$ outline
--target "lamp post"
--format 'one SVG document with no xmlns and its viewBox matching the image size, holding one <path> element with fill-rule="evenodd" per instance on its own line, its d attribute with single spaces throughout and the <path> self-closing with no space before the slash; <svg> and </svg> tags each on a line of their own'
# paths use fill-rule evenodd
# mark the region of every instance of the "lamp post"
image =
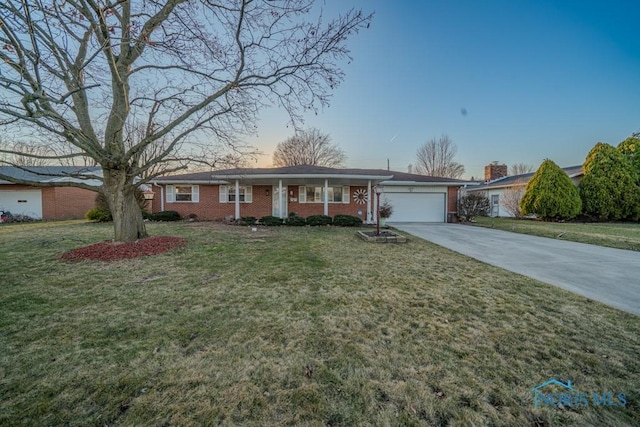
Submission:
<svg viewBox="0 0 640 427">
<path fill-rule="evenodd" d="M 380 195 L 383 189 L 383 186 L 379 184 L 375 184 L 374 189 L 376 196 L 376 235 L 379 236 L 380 234 Z"/>
</svg>

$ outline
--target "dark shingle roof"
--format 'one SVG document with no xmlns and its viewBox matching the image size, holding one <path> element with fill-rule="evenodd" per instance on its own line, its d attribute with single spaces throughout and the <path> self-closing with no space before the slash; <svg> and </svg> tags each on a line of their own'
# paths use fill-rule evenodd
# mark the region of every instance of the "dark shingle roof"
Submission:
<svg viewBox="0 0 640 427">
<path fill-rule="evenodd" d="M 306 175 L 313 176 L 325 175 L 338 177 L 341 176 L 348 176 L 369 177 L 387 182 L 420 182 L 427 183 L 431 182 L 436 183 L 440 182 L 445 183 L 458 183 L 463 184 L 469 181 L 446 178 L 436 177 L 392 171 L 381 169 L 335 168 L 306 165 L 299 165 L 297 166 L 291 166 L 271 168 L 240 168 L 193 173 L 167 176 L 158 178 L 157 181 L 161 182 L 165 181 L 169 182 L 182 181 L 204 182 L 216 180 L 223 180 L 227 178 L 244 177 L 269 176 L 280 175 L 285 177 L 289 175 L 298 177 Z"/>
<path fill-rule="evenodd" d="M 530 173 L 505 177 L 489 182 L 482 183 L 472 188 L 467 189 L 470 191 L 483 190 L 494 188 L 499 188 L 511 186 L 515 184 L 526 184 L 534 174 L 534 172 Z M 578 176 L 583 174 L 582 165 L 576 165 L 578 166 L 573 166 L 562 168 L 567 174 L 569 177 Z"/>
<path fill-rule="evenodd" d="M 0 175 L 4 175 L 13 178 L 26 181 L 39 182 L 48 182 L 54 180 L 58 180 L 61 178 L 70 178 L 85 175 L 92 175 L 100 172 L 100 167 L 58 166 L 33 166 L 21 168 L 13 166 L 0 166 Z M 0 178 L 0 182 L 5 181 Z"/>
</svg>

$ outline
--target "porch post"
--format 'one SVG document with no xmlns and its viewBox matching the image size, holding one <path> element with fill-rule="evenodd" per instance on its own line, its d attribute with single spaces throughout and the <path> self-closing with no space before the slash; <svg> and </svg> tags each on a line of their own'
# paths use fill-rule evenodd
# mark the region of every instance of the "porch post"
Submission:
<svg viewBox="0 0 640 427">
<path fill-rule="evenodd" d="M 373 197 L 372 196 L 372 187 L 371 180 L 368 181 L 367 190 L 367 200 L 366 223 L 371 225 L 372 221 L 372 204 L 371 202 Z"/>
<path fill-rule="evenodd" d="M 283 211 L 283 199 L 282 195 L 283 191 L 282 179 L 280 179 L 278 185 L 278 196 L 279 214 L 280 218 L 284 218 Z"/>
<path fill-rule="evenodd" d="M 239 219 L 240 217 L 240 203 L 239 190 L 239 181 L 237 178 L 235 181 L 235 219 Z"/>
<path fill-rule="evenodd" d="M 325 179 L 324 186 L 324 215 L 328 216 L 329 215 L 328 198 L 328 179 Z"/>
</svg>

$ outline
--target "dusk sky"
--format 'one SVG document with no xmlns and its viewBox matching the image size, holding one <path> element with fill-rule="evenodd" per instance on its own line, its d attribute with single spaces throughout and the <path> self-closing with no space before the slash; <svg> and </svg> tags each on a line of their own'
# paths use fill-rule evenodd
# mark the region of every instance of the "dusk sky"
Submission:
<svg viewBox="0 0 640 427">
<path fill-rule="evenodd" d="M 429 139 L 447 134 L 458 147 L 457 161 L 466 166 L 465 178 L 482 176 L 484 166 L 494 160 L 509 165 L 520 161 L 536 167 L 547 157 L 561 166 L 581 165 L 591 147 L 600 141 L 616 145 L 634 132 L 640 131 L 640 36 L 637 31 L 640 1 L 492 1 L 325 0 L 325 14 L 332 16 L 351 7 L 376 12 L 371 27 L 354 37 L 349 44 L 354 61 L 344 65 L 346 80 L 335 91 L 330 107 L 306 118 L 305 126 L 319 128 L 347 152 L 347 167 L 368 168 L 386 168 L 388 158 L 391 170 L 406 171 L 409 164 L 415 164 L 416 149 Z M 270 166 L 272 153 L 278 143 L 293 134 L 286 113 L 270 108 L 262 112 L 258 136 L 246 141 L 265 152 L 257 166 Z"/>
</svg>

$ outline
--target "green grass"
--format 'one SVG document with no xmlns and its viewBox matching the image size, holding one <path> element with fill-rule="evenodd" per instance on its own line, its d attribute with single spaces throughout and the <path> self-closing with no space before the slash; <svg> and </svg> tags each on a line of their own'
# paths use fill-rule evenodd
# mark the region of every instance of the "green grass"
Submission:
<svg viewBox="0 0 640 427">
<path fill-rule="evenodd" d="M 566 240 L 628 250 L 640 251 L 640 223 L 589 223 L 567 222 L 549 222 L 523 219 L 501 218 L 477 217 L 476 224 L 480 226 L 552 238 L 559 238 Z"/>
<path fill-rule="evenodd" d="M 112 237 L 109 224 L 76 224 L 1 233 L 0 248 L 0 425 L 247 425 L 374 426 L 419 425 L 640 425 L 640 324 L 637 317 L 535 281 L 477 262 L 413 237 L 404 245 L 366 243 L 357 238 L 353 229 L 276 227 L 253 232 L 248 228 L 206 223 L 149 224 L 150 234 L 185 236 L 188 246 L 163 255 L 108 264 L 100 262 L 65 263 L 56 259 L 63 251 Z M 571 380 L 576 391 L 626 393 L 627 407 L 533 408 L 533 387 L 552 378 Z"/>
</svg>

